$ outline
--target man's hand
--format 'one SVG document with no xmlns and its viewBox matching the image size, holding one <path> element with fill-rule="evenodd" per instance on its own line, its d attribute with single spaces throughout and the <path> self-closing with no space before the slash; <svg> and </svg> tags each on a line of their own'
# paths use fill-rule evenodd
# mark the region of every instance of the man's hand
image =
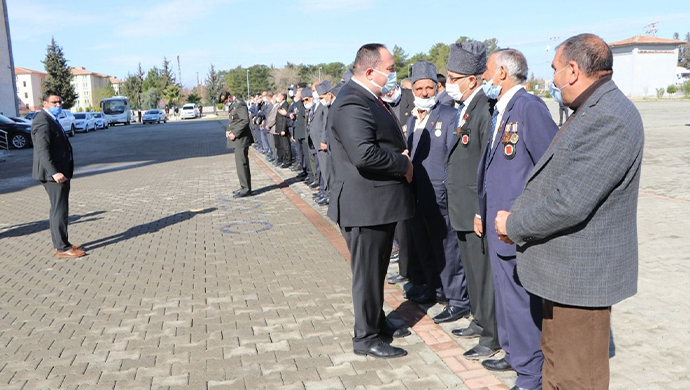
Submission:
<svg viewBox="0 0 690 390">
<path fill-rule="evenodd" d="M 511 213 L 503 210 L 500 211 L 499 210 L 495 219 L 495 224 L 496 232 L 500 241 L 512 245 L 513 241 L 508 237 L 507 232 L 507 220 Z"/>
<path fill-rule="evenodd" d="M 280 135 L 283 136 L 285 136 L 285 132 L 283 131 L 281 131 Z"/>
<path fill-rule="evenodd" d="M 295 120 L 295 118 L 296 118 L 294 113 L 290 113 L 289 116 L 291 120 Z"/>
<path fill-rule="evenodd" d="M 294 137 L 291 137 L 291 141 L 294 142 L 296 142 Z"/>
<path fill-rule="evenodd" d="M 226 133 L 226 137 L 230 139 L 232 141 L 233 141 L 237 138 L 236 137 L 232 132 L 227 131 Z"/>
<path fill-rule="evenodd" d="M 409 155 L 409 151 L 407 149 L 402 152 L 403 156 L 404 154 L 408 159 L 408 164 L 407 173 L 406 171 L 405 177 L 408 183 L 411 183 L 413 178 L 413 169 L 414 169 Z"/>
<path fill-rule="evenodd" d="M 475 216 L 474 221 L 474 231 L 477 236 L 482 237 L 483 231 L 482 221 L 480 217 Z"/>
<path fill-rule="evenodd" d="M 279 109 L 278 113 L 283 116 L 286 116 L 287 115 L 287 111 L 286 110 L 281 108 L 282 109 Z"/>
<path fill-rule="evenodd" d="M 62 184 L 63 183 L 69 180 L 61 173 L 59 172 L 53 175 L 52 176 L 56 183 Z"/>
<path fill-rule="evenodd" d="M 328 145 L 327 144 L 322 142 L 321 144 L 320 142 L 320 149 L 323 151 L 327 151 L 328 147 Z"/>
</svg>

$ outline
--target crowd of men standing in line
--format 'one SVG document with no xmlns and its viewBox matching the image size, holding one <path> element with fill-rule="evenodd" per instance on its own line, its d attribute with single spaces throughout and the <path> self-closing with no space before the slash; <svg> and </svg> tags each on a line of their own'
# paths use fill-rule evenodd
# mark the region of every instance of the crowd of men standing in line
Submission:
<svg viewBox="0 0 690 390">
<path fill-rule="evenodd" d="M 529 69 L 524 55 L 515 49 L 501 49 L 488 56 L 481 42 L 451 44 L 446 75 L 438 74 L 433 64 L 422 60 L 413 65 L 411 76 L 398 85 L 392 54 L 380 43 L 361 46 L 352 67 L 334 87 L 327 81 L 278 93 L 265 92 L 242 104 L 245 134 L 250 127 L 257 146 L 278 167 L 293 170 L 315 190 L 318 204 L 329 205 L 328 216 L 340 225 L 351 254 L 355 324 L 353 341 L 355 353 L 381 358 L 406 356 L 406 350 L 389 345 L 393 338 L 410 335 L 408 328 L 396 328 L 383 313 L 383 286 L 393 246 L 397 242 L 400 274 L 389 278 L 388 283 L 408 282 L 404 297 L 420 304 L 444 302 L 446 307 L 432 319 L 438 324 L 472 316 L 469 326 L 451 331 L 460 338 L 477 338 L 477 344 L 463 355 L 468 359 L 479 360 L 490 371 L 514 370 L 518 375 L 514 389 L 607 389 L 611 305 L 635 294 L 637 287 L 637 244 L 636 211 L 644 133 L 639 113 L 611 80 L 613 55 L 605 42 L 593 34 L 580 34 L 558 45 L 553 62 L 554 80 L 549 89 L 558 103 L 575 111 L 561 127 L 554 122 L 544 102 L 524 89 Z M 506 355 L 500 359 L 490 359 L 502 349 Z M 250 187 L 235 196 L 251 195 Z"/>
</svg>

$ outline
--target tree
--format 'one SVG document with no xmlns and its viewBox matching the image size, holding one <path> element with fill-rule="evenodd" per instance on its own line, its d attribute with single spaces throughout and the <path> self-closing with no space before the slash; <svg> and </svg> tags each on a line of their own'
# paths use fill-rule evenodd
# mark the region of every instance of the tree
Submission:
<svg viewBox="0 0 690 390">
<path fill-rule="evenodd" d="M 141 97 L 143 85 L 144 77 L 144 73 L 141 67 L 140 62 L 139 64 L 137 73 L 133 75 L 128 73 L 128 74 L 123 83 L 121 93 L 125 96 L 129 97 L 131 103 L 133 108 L 141 108 Z"/>
<path fill-rule="evenodd" d="M 532 72 L 529 79 L 528 78 L 527 86 L 527 90 L 532 91 L 532 92 L 536 91 L 537 81 L 535 77 L 533 72 Z"/>
<path fill-rule="evenodd" d="M 292 84 L 297 84 L 299 81 L 299 74 L 297 68 L 289 64 L 282 68 L 277 68 L 271 69 L 271 76 L 270 74 L 271 81 L 276 87 L 279 90 L 287 90 L 288 86 Z"/>
<path fill-rule="evenodd" d="M 430 49 L 429 54 L 429 61 L 433 63 L 436 67 L 438 73 L 443 74 L 447 74 L 447 61 L 450 50 L 450 46 L 446 44 L 442 43 L 437 43 Z"/>
<path fill-rule="evenodd" d="M 225 85 L 228 90 L 232 95 L 243 96 L 247 95 L 247 70 L 239 66 L 226 72 L 223 78 Z"/>
<path fill-rule="evenodd" d="M 265 65 L 257 65 L 250 66 L 249 71 L 250 93 L 257 93 L 261 91 L 268 90 L 274 90 L 275 86 L 271 79 L 271 68 Z M 239 94 L 243 97 L 246 93 L 246 70 L 244 77 L 245 77 L 244 91 Z"/>
<path fill-rule="evenodd" d="M 158 107 L 158 102 L 160 99 L 160 95 L 156 88 L 150 88 L 144 92 L 141 97 L 142 102 L 142 108 L 147 109 L 152 109 Z"/>
<path fill-rule="evenodd" d="M 100 107 L 101 100 L 115 96 L 115 93 L 112 82 L 108 79 L 105 86 L 94 91 L 94 97 L 93 102 L 95 107 Z"/>
<path fill-rule="evenodd" d="M 495 51 L 498 49 L 498 42 L 496 38 L 491 38 L 483 41 L 486 47 L 487 53 L 487 58 Z"/>
<path fill-rule="evenodd" d="M 199 95 L 197 91 L 197 87 L 194 87 L 189 94 L 186 99 L 189 103 L 199 104 L 200 103 L 202 99 L 200 95 Z"/>
<path fill-rule="evenodd" d="M 223 81 L 222 77 L 215 69 L 214 65 L 211 64 L 205 83 L 206 90 L 207 90 L 205 103 L 208 105 L 212 105 L 216 107 L 217 100 L 221 90 L 223 87 Z"/>
<path fill-rule="evenodd" d="M 163 97 L 167 106 L 175 105 L 180 103 L 181 99 L 181 88 L 177 83 L 172 83 L 167 86 L 163 92 Z"/>
<path fill-rule="evenodd" d="M 54 90 L 59 94 L 63 101 L 62 107 L 69 110 L 75 103 L 78 97 L 76 90 L 72 82 L 73 78 L 70 67 L 68 65 L 62 49 L 51 36 L 51 43 L 47 47 L 45 60 L 42 61 L 48 76 L 43 86 L 43 92 L 50 90 Z"/>
<path fill-rule="evenodd" d="M 161 71 L 154 65 L 148 72 L 143 82 L 142 87 L 142 91 L 147 91 L 153 88 L 157 90 L 159 94 L 163 90 L 159 88 L 162 84 L 161 78 Z"/>
<path fill-rule="evenodd" d="M 398 76 L 398 82 L 404 78 L 409 76 L 407 72 L 408 70 L 406 64 L 409 56 L 400 46 L 394 45 L 392 53 L 393 57 L 396 71 Z"/>
<path fill-rule="evenodd" d="M 164 91 L 170 85 L 176 83 L 174 73 L 170 65 L 170 60 L 169 62 L 165 56 L 163 62 L 163 66 L 160 71 L 159 75 L 160 75 L 159 83 L 160 83 L 159 87 L 159 91 Z"/>
</svg>

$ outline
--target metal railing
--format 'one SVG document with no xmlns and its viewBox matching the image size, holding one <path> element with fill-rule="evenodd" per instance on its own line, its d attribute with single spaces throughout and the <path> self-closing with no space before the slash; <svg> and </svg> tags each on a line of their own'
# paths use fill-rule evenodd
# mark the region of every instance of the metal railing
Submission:
<svg viewBox="0 0 690 390">
<path fill-rule="evenodd" d="M 9 156 L 9 147 L 8 136 L 6 131 L 0 130 L 0 162 L 4 162 L 5 161 L 5 157 Z"/>
</svg>

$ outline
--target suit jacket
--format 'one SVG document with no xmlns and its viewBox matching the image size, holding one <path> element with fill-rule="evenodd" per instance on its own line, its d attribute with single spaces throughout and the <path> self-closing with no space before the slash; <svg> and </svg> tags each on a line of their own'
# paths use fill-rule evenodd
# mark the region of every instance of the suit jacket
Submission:
<svg viewBox="0 0 690 390">
<path fill-rule="evenodd" d="M 233 102 L 229 107 L 229 121 L 227 131 L 229 131 L 237 137 L 233 142 L 227 137 L 227 148 L 238 148 L 249 147 L 254 141 L 252 133 L 249 126 L 249 117 L 247 105 L 241 98 L 235 98 Z"/>
<path fill-rule="evenodd" d="M 491 117 L 495 100 L 489 100 L 482 90 L 479 90 L 466 109 L 464 118 L 460 118 L 460 125 L 456 130 L 450 146 L 446 161 L 447 178 L 446 185 L 448 196 L 448 210 L 452 227 L 457 231 L 474 231 L 474 217 L 480 213 L 477 200 L 477 169 L 491 132 Z"/>
<path fill-rule="evenodd" d="M 561 304 L 588 307 L 608 307 L 635 294 L 637 290 L 638 268 L 637 205 L 644 139 L 643 124 L 638 111 L 611 80 L 598 88 L 573 115 L 575 116 L 530 174 L 523 194 L 514 202 L 508 222 L 508 234 L 518 245 L 518 269 L 524 287 L 534 294 Z"/>
<path fill-rule="evenodd" d="M 296 101 L 294 106 L 294 110 L 293 112 L 296 117 L 295 122 L 294 139 L 307 139 L 307 134 L 306 109 L 301 101 Z"/>
<path fill-rule="evenodd" d="M 516 247 L 500 241 L 495 231 L 495 218 L 499 210 L 509 210 L 516 198 L 521 194 L 529 174 L 549 146 L 558 129 L 543 101 L 521 89 L 510 100 L 503 115 L 501 123 L 497 125 L 499 129 L 493 148 L 486 147 L 478 168 L 478 193 L 480 213 L 490 250 L 502 257 L 516 257 Z M 517 143 L 503 143 L 506 131 L 509 139 L 514 132 L 518 138 Z M 512 157 L 508 154 L 512 150 Z"/>
<path fill-rule="evenodd" d="M 279 106 L 278 104 L 273 104 L 269 113 L 266 118 L 266 122 L 265 127 L 269 130 L 271 134 L 276 134 L 276 119 L 277 113 Z"/>
<path fill-rule="evenodd" d="M 437 95 L 436 94 L 436 99 L 439 103 L 453 107 L 455 106 L 455 102 L 453 98 L 449 95 L 448 94 L 446 90 L 445 90 Z"/>
<path fill-rule="evenodd" d="M 71 144 L 59 123 L 54 119 L 44 110 L 40 110 L 35 116 L 32 122 L 31 129 L 31 135 L 33 146 L 33 161 L 32 176 L 35 180 L 42 181 L 55 181 L 51 176 L 60 172 L 69 179 L 72 178 L 74 169 L 73 154 Z"/>
<path fill-rule="evenodd" d="M 373 94 L 359 85 L 355 81 L 351 81 L 342 88 L 329 112 L 333 119 L 330 129 L 330 145 L 333 169 L 331 199 L 328 210 L 328 216 L 342 227 L 357 227 L 383 225 L 411 218 L 414 214 L 414 201 L 411 188 L 404 178 L 410 160 L 401 153 L 406 149 L 406 142 L 395 119 Z"/>
<path fill-rule="evenodd" d="M 398 122 L 401 124 L 406 124 L 412 110 L 415 108 L 414 103 L 414 96 L 411 89 L 401 89 L 401 99 L 398 105 L 399 109 L 397 114 L 398 116 Z"/>
<path fill-rule="evenodd" d="M 289 136 L 288 127 L 288 118 L 280 113 L 277 113 L 275 122 L 276 122 L 275 128 L 277 136 L 284 132 L 285 136 Z M 287 102 L 283 101 L 278 107 L 278 110 L 282 109 L 287 111 L 289 106 Z"/>
<path fill-rule="evenodd" d="M 322 142 L 323 136 L 325 132 L 326 127 L 328 118 L 329 107 L 322 104 L 319 104 L 315 110 L 314 115 L 309 127 L 309 136 L 311 139 L 313 144 L 318 151 L 319 148 L 319 143 Z"/>
<path fill-rule="evenodd" d="M 420 130 L 415 130 L 417 118 L 414 110 L 407 123 L 408 135 L 407 143 L 414 168 L 413 182 L 417 211 L 422 214 L 430 216 L 440 213 L 447 216 L 447 200 L 445 182 L 445 161 L 456 127 L 456 110 L 443 104 L 437 103 L 429 113 L 429 117 L 424 128 Z"/>
</svg>

